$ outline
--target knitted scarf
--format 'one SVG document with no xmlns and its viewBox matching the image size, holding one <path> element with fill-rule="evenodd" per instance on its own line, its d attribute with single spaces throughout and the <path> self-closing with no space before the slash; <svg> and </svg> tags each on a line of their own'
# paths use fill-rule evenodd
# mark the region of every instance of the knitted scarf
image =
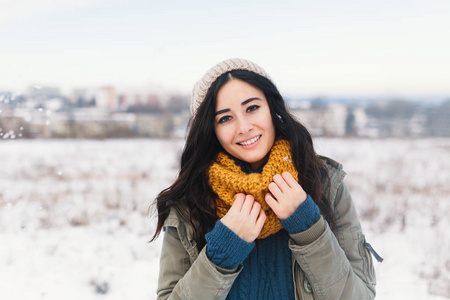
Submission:
<svg viewBox="0 0 450 300">
<path fill-rule="evenodd" d="M 258 239 L 264 238 L 281 230 L 282 228 L 278 218 L 265 201 L 265 196 L 268 192 L 268 186 L 273 180 L 273 176 L 277 174 L 281 174 L 286 171 L 291 173 L 294 178 L 298 181 L 298 174 L 292 162 L 291 149 L 288 141 L 280 139 L 276 140 L 270 151 L 268 160 L 261 173 L 255 173 L 247 174 L 240 169 L 230 157 L 226 154 L 221 152 L 209 168 L 209 184 L 213 190 L 219 197 L 216 201 L 217 207 L 217 214 L 220 219 L 226 214 L 234 202 L 234 198 L 235 194 L 240 193 L 253 196 L 257 202 L 259 202 L 267 217 L 264 225 Z"/>
</svg>

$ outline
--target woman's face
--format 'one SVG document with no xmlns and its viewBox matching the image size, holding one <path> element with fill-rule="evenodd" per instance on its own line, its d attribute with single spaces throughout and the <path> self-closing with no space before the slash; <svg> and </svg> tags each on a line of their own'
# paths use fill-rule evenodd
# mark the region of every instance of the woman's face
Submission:
<svg viewBox="0 0 450 300">
<path fill-rule="evenodd" d="M 231 155 L 250 164 L 253 169 L 257 168 L 263 163 L 273 144 L 275 139 L 275 129 L 272 120 L 268 103 L 262 91 L 244 81 L 237 79 L 232 79 L 223 85 L 219 90 L 217 95 L 214 125 L 215 132 L 218 139 L 223 148 Z"/>
</svg>

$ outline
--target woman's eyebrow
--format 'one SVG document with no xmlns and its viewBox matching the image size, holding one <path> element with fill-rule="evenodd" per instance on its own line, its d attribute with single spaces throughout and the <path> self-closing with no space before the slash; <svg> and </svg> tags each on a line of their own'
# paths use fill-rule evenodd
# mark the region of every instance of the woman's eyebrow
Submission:
<svg viewBox="0 0 450 300">
<path fill-rule="evenodd" d="M 257 97 L 253 97 L 251 98 L 250 98 L 242 102 L 241 105 L 243 106 L 254 100 L 261 100 L 261 99 Z"/>
<path fill-rule="evenodd" d="M 257 97 L 253 97 L 251 98 L 250 98 L 242 102 L 241 105 L 243 106 L 247 104 L 252 101 L 257 100 L 261 100 L 261 99 Z M 230 111 L 231 110 L 227 108 L 227 109 L 220 110 L 216 112 L 215 111 L 215 116 L 219 115 L 220 114 L 225 113 Z"/>
<path fill-rule="evenodd" d="M 216 112 L 215 111 L 215 116 L 219 115 L 220 114 L 225 113 L 230 111 L 230 109 L 222 109 L 224 110 L 220 110 Z"/>
</svg>

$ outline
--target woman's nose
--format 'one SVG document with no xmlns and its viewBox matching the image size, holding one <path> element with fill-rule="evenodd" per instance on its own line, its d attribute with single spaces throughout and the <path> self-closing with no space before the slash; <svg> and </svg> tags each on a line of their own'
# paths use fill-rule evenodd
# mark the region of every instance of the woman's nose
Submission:
<svg viewBox="0 0 450 300">
<path fill-rule="evenodd" d="M 252 123 L 246 118 L 244 117 L 238 119 L 238 130 L 240 134 L 244 134 L 251 130 L 253 127 Z"/>
</svg>

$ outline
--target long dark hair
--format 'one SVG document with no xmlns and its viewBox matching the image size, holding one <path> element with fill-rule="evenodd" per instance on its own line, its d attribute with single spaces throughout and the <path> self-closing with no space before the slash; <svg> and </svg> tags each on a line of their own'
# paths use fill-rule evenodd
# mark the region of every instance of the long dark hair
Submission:
<svg viewBox="0 0 450 300">
<path fill-rule="evenodd" d="M 158 215 L 157 228 L 152 240 L 156 239 L 161 231 L 171 208 L 175 208 L 181 215 L 185 219 L 191 223 L 194 229 L 195 242 L 199 250 L 206 244 L 205 234 L 211 230 L 218 219 L 216 212 L 215 201 L 216 197 L 208 183 L 207 170 L 219 152 L 223 150 L 215 134 L 213 125 L 216 105 L 216 97 L 219 90 L 225 83 L 234 78 L 242 80 L 263 91 L 268 103 L 277 138 L 283 138 L 289 141 L 292 151 L 292 156 L 302 187 L 316 202 L 329 224 L 333 227 L 334 219 L 330 202 L 323 192 L 323 187 L 328 178 L 325 166 L 315 152 L 311 135 L 306 128 L 289 113 L 286 107 L 285 102 L 275 85 L 268 79 L 255 73 L 245 70 L 234 70 L 223 74 L 211 85 L 202 103 L 189 124 L 190 128 L 182 155 L 180 172 L 175 182 L 168 188 L 163 190 L 155 200 Z"/>
</svg>

